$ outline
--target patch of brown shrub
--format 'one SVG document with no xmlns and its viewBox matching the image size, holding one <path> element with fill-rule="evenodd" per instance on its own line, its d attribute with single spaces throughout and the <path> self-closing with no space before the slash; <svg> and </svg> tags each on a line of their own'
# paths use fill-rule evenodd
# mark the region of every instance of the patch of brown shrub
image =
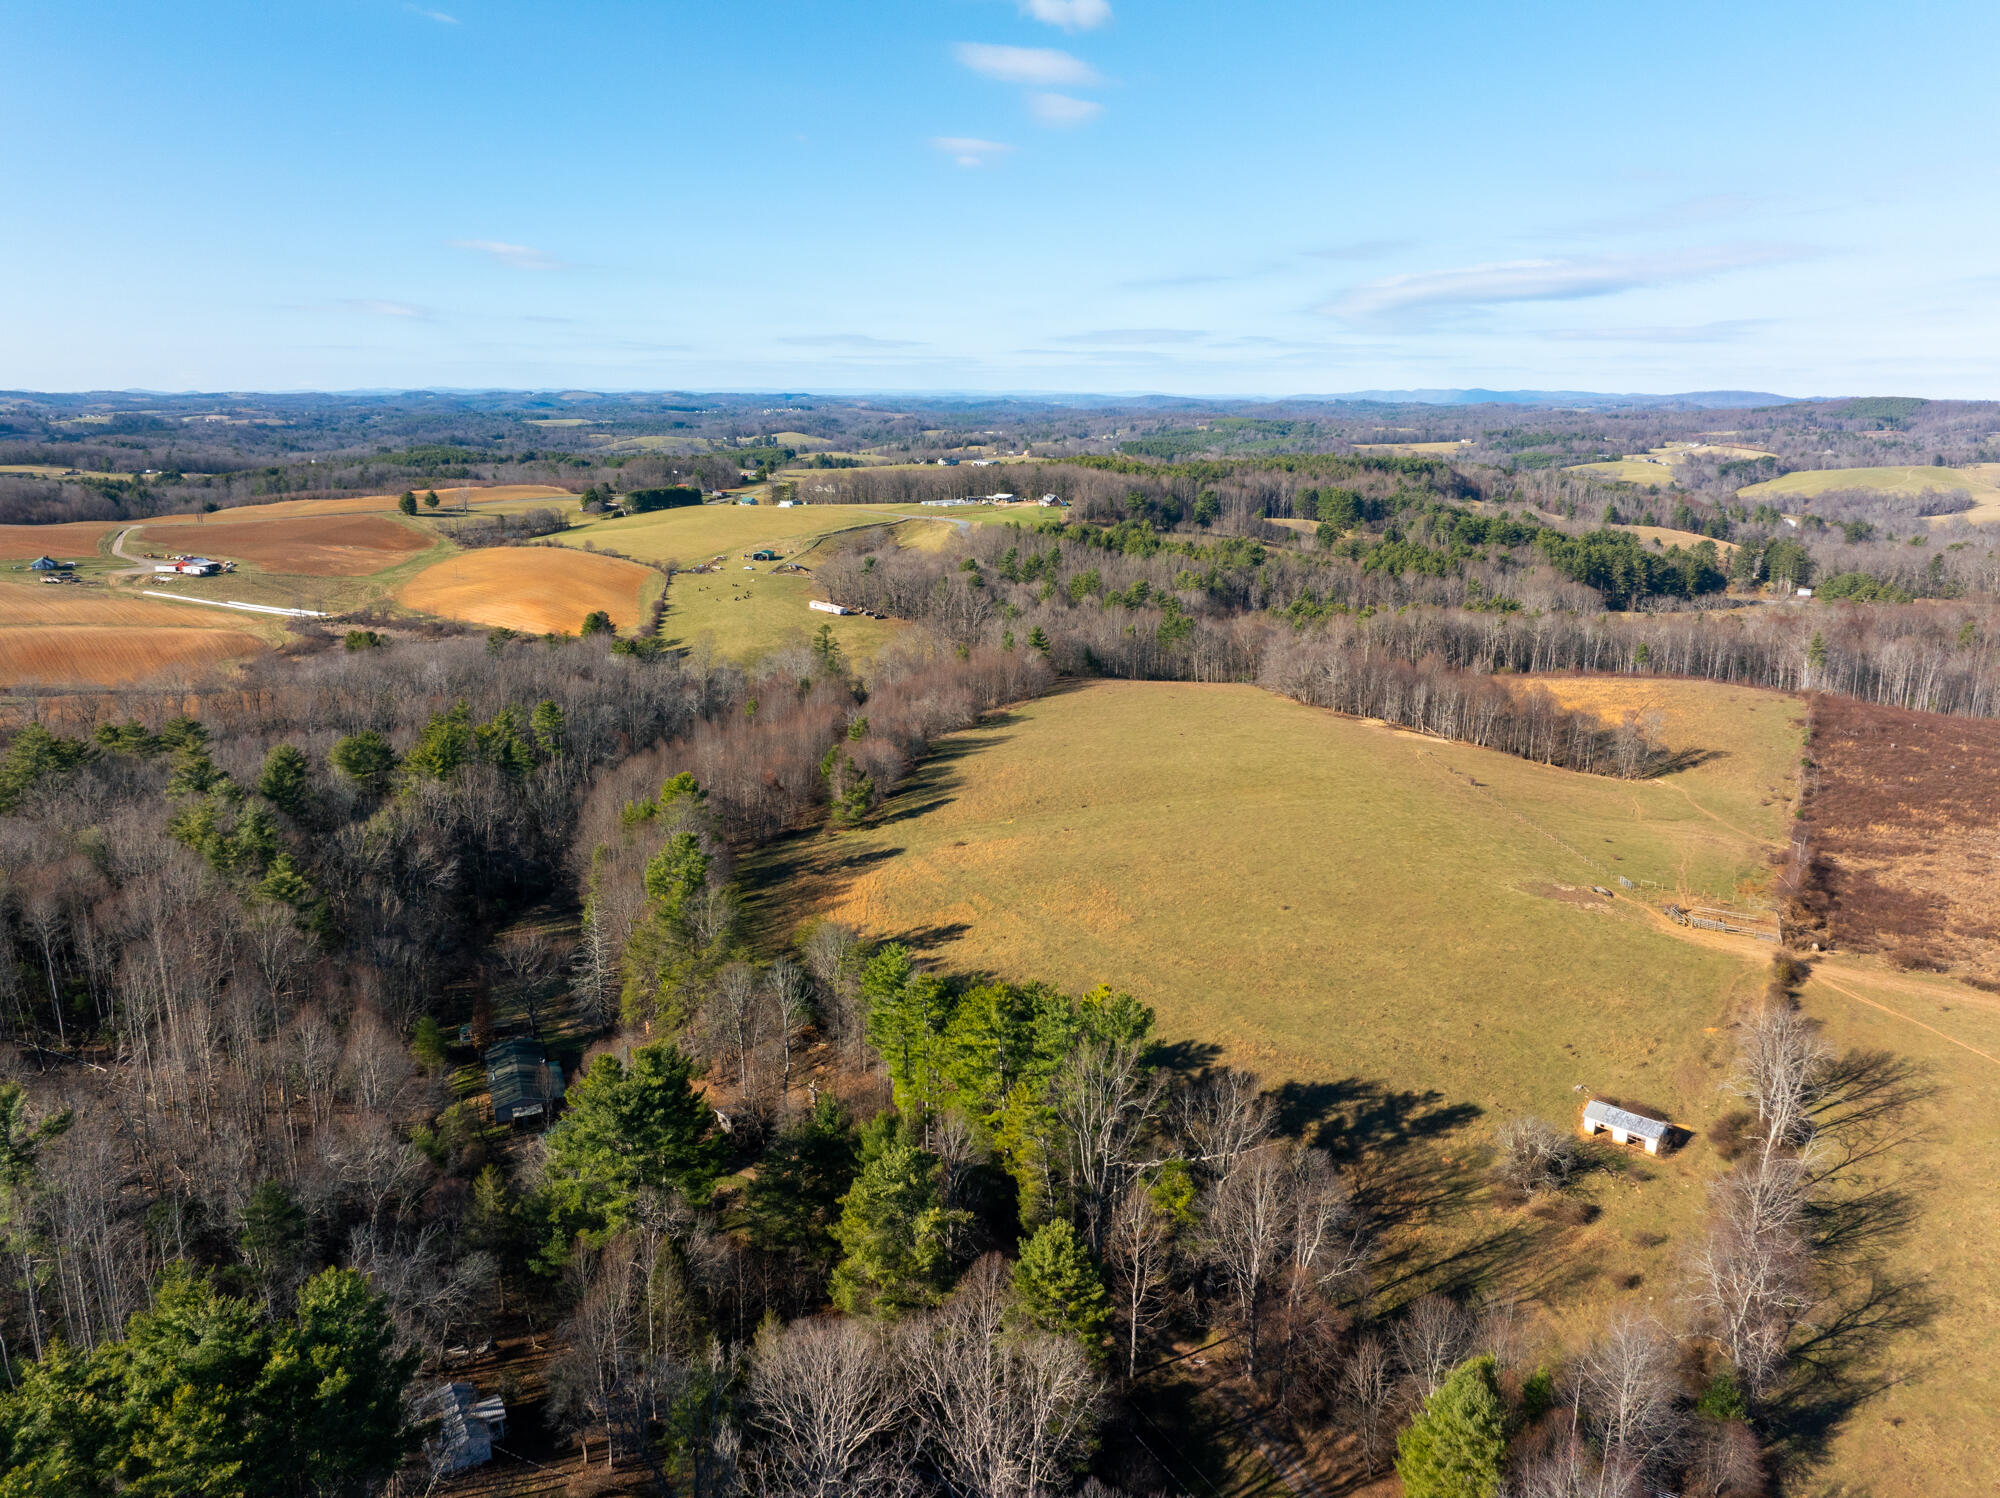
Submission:
<svg viewBox="0 0 2000 1498">
<path fill-rule="evenodd" d="M 1795 913 L 1800 925 L 1825 933 L 1836 946 L 1917 958 L 1911 965 L 2000 977 L 2000 881 L 1992 877 L 1991 829 L 2000 824 L 2000 721 L 1920 713 L 1829 695 L 1814 698 L 1811 710 L 1812 782 L 1801 811 L 1810 828 L 1811 855 L 1799 879 Z"/>
</svg>

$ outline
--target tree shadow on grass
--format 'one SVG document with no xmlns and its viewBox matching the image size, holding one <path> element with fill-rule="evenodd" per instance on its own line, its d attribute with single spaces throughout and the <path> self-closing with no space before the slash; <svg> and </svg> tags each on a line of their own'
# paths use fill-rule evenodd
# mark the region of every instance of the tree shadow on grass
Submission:
<svg viewBox="0 0 2000 1498">
<path fill-rule="evenodd" d="M 1937 1094 L 1937 1086 L 1924 1066 L 1888 1052 L 1854 1050 L 1841 1055 L 1829 1070 L 1827 1090 L 1812 1114 L 1817 1131 L 1813 1173 L 1820 1189 L 1804 1220 L 1818 1279 L 1818 1304 L 1790 1349 L 1790 1379 L 1762 1413 L 1780 1471 L 1804 1476 L 1828 1461 L 1835 1438 L 1863 1404 L 1933 1371 L 1931 1356 L 1910 1353 L 1926 1327 L 1946 1309 L 1945 1297 L 1918 1278 L 1895 1273 L 1889 1266 L 1896 1247 L 1919 1227 L 1921 1212 L 1909 1180 L 1880 1181 L 1875 1173 L 1921 1134 L 1911 1112 Z"/>
<path fill-rule="evenodd" d="M 1332 1082 L 1285 1082 L 1272 1092 L 1280 1134 L 1306 1141 L 1327 1152 L 1337 1164 L 1352 1165 L 1371 1153 L 1402 1150 L 1415 1143 L 1436 1140 L 1457 1131 L 1483 1115 L 1483 1108 L 1468 1102 L 1449 1103 L 1439 1091 L 1395 1090 L 1380 1082 L 1352 1076 Z"/>
<path fill-rule="evenodd" d="M 1357 1202 L 1386 1243 L 1375 1265 L 1374 1296 L 1381 1305 L 1395 1305 L 1433 1291 L 1464 1299 L 1501 1293 L 1532 1299 L 1549 1298 L 1586 1272 L 1543 1250 L 1567 1229 L 1523 1214 L 1492 1218 L 1474 1213 L 1489 1197 L 1483 1149 L 1465 1139 L 1462 1132 L 1485 1114 L 1476 1103 L 1449 1100 L 1436 1090 L 1396 1089 L 1378 1081 L 1351 1076 L 1331 1082 L 1287 1082 L 1272 1092 L 1279 1132 L 1321 1148 L 1342 1168 Z"/>
<path fill-rule="evenodd" d="M 798 926 L 837 903 L 859 876 L 905 852 L 903 847 L 877 848 L 858 844 L 854 836 L 816 826 L 783 834 L 745 857 L 737 873 L 746 923 L 755 944 L 771 950 L 785 945 Z M 872 831 L 921 818 L 951 804 L 962 782 L 961 760 L 1011 739 L 1010 728 L 1021 721 L 1019 713 L 1001 712 L 934 746 L 863 830 Z"/>
<path fill-rule="evenodd" d="M 1870 1261 L 1844 1273 L 1806 1337 L 1791 1352 L 1792 1378 L 1783 1391 L 1764 1406 L 1762 1423 L 1771 1436 L 1771 1451 L 1781 1471 L 1802 1475 L 1828 1461 L 1833 1441 L 1850 1417 L 1865 1403 L 1933 1371 L 1931 1357 L 1911 1358 L 1892 1365 L 1888 1359 L 1894 1345 L 1922 1332 L 1944 1309 L 1943 1298 L 1916 1279 L 1889 1273 L 1879 1262 Z"/>
</svg>

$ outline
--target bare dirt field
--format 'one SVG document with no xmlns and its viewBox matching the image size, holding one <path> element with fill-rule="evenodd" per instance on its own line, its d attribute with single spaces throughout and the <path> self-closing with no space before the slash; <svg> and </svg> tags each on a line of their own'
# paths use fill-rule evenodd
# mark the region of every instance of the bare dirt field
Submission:
<svg viewBox="0 0 2000 1498">
<path fill-rule="evenodd" d="M 204 554 L 253 564 L 267 571 L 308 576 L 362 576 L 386 569 L 437 543 L 420 528 L 379 514 L 324 515 L 262 518 L 247 514 L 241 519 L 211 518 L 200 527 L 198 540 Z M 185 526 L 166 528 L 149 526 L 125 546 L 134 553 L 164 545 L 179 547 L 189 543 Z"/>
<path fill-rule="evenodd" d="M 76 561 L 97 556 L 99 541 L 105 534 L 123 528 L 118 522 L 87 521 L 42 525 L 0 525 L 0 560 L 32 560 L 46 554 L 58 560 Z"/>
<path fill-rule="evenodd" d="M 395 595 L 408 608 L 473 623 L 536 633 L 576 633 L 589 612 L 603 610 L 622 633 L 639 624 L 649 587 L 663 581 L 659 574 L 634 562 L 557 547 L 505 547 L 460 553 L 420 572 Z"/>
<path fill-rule="evenodd" d="M 193 627 L 137 629 L 117 626 L 72 625 L 0 627 L 0 682 L 12 687 L 31 683 L 46 686 L 118 686 L 174 669 L 200 671 L 226 660 L 257 653 L 267 648 L 256 636 L 239 630 Z"/>
<path fill-rule="evenodd" d="M 1816 857 L 1816 878 L 1805 902 L 1837 947 L 1887 953 L 1897 963 L 1947 967 L 1991 983 L 2000 982 L 2000 721 L 1909 712 L 1825 694 L 1813 703 L 1811 752 L 1817 775 L 1805 805 Z"/>
</svg>

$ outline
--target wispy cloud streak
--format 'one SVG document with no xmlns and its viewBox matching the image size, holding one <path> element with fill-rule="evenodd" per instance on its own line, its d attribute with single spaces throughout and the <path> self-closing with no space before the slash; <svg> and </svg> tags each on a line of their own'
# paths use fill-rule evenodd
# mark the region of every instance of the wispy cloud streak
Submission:
<svg viewBox="0 0 2000 1498">
<path fill-rule="evenodd" d="M 1102 78 L 1089 64 L 1069 53 L 1050 48 L 1029 48 L 996 44 L 958 43 L 952 49 L 954 58 L 963 66 L 980 75 L 1002 82 L 1041 87 L 1088 87 L 1103 82 Z"/>
<path fill-rule="evenodd" d="M 1539 258 L 1490 263 L 1390 277 L 1358 286 L 1320 308 L 1322 312 L 1354 322 L 1388 321 L 1458 309 L 1517 303 L 1577 300 L 1709 277 L 1720 273 L 1799 258 L 1798 249 L 1763 244 L 1708 247 L 1648 255 Z"/>
<path fill-rule="evenodd" d="M 514 269 L 541 271 L 563 269 L 563 263 L 540 250 L 527 246 L 498 241 L 470 239 L 454 239 L 448 242 L 452 247 L 486 255 Z"/>
</svg>

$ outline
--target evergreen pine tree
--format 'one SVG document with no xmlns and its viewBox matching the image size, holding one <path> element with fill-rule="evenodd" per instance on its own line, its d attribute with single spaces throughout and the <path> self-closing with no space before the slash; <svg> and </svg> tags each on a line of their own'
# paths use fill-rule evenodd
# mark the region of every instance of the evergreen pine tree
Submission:
<svg viewBox="0 0 2000 1498">
<path fill-rule="evenodd" d="M 1068 1219 L 1057 1219 L 1043 1225 L 1023 1246 L 1012 1275 L 1020 1316 L 1042 1331 L 1076 1337 L 1094 1360 L 1103 1357 L 1103 1331 L 1111 1313 L 1101 1274 Z"/>
<path fill-rule="evenodd" d="M 1498 1487 L 1506 1448 L 1505 1411 L 1496 1382 L 1493 1357 L 1484 1354 L 1457 1367 L 1399 1437 L 1396 1468 L 1403 1481 L 1405 1498 L 1492 1498 Z"/>
</svg>

